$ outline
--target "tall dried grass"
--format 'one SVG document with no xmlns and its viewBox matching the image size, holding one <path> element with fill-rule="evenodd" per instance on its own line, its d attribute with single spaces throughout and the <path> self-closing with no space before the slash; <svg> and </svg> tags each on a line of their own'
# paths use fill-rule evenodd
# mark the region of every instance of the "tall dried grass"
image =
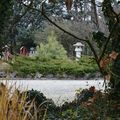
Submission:
<svg viewBox="0 0 120 120">
<path fill-rule="evenodd" d="M 20 93 L 20 91 L 16 89 L 15 90 L 11 89 L 13 88 L 13 86 L 9 87 L 5 84 L 5 85 L 2 83 L 0 83 L 0 120 L 38 120 L 38 117 L 36 115 L 36 111 L 38 112 L 36 108 L 35 107 L 34 100 L 32 101 L 28 101 L 27 103 L 26 98 L 26 93 Z M 44 119 L 43 117 L 41 120 Z"/>
</svg>

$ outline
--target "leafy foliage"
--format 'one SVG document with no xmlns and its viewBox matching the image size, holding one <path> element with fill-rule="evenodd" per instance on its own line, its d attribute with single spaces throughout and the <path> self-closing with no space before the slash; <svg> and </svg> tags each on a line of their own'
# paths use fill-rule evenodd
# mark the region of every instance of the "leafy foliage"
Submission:
<svg viewBox="0 0 120 120">
<path fill-rule="evenodd" d="M 104 44 L 107 38 L 108 37 L 105 37 L 104 33 L 99 31 L 97 32 L 93 32 L 93 37 L 99 48 L 101 48 Z"/>
<path fill-rule="evenodd" d="M 53 31 L 52 31 L 50 35 L 48 36 L 48 40 L 47 44 L 44 45 L 43 43 L 40 43 L 40 49 L 39 47 L 37 51 L 38 53 L 38 57 L 41 58 L 45 58 L 60 59 L 66 59 L 67 58 L 67 54 L 65 50 L 61 44 L 57 41 L 57 37 Z"/>
<path fill-rule="evenodd" d="M 26 100 L 27 102 L 31 102 L 34 101 L 34 105 L 31 111 L 30 111 L 33 116 L 33 118 L 36 117 L 36 120 L 39 120 L 47 117 L 45 113 L 48 112 L 49 112 L 49 113 L 54 115 L 55 109 L 56 111 L 56 106 L 52 100 L 53 99 L 48 99 L 43 95 L 44 94 L 39 91 L 35 90 L 29 90 L 24 92 L 26 95 Z M 36 115 L 33 114 L 36 113 Z M 50 115 L 47 116 L 50 117 Z"/>
<path fill-rule="evenodd" d="M 52 74 L 56 76 L 57 75 L 59 74 L 62 78 L 65 75 L 63 74 L 72 75 L 78 77 L 83 76 L 87 73 L 93 73 L 98 71 L 98 69 L 97 65 L 96 65 L 94 60 L 90 57 L 87 57 L 83 56 L 80 60 L 79 62 L 74 61 L 67 59 L 61 60 L 57 59 L 41 58 L 40 59 L 36 58 L 37 59 L 32 58 L 20 57 L 16 57 L 15 62 L 13 63 L 11 63 L 13 67 L 14 70 L 18 71 L 19 75 L 21 74 L 25 76 L 28 74 L 33 75 L 31 76 L 35 76 L 36 72 L 38 72 L 44 75 Z"/>
<path fill-rule="evenodd" d="M 64 104 L 60 106 L 56 106 L 52 100 L 46 98 L 41 92 L 34 90 L 30 90 L 22 92 L 16 89 L 15 91 L 12 91 L 12 87 L 8 88 L 7 85 L 5 85 L 1 83 L 0 86 L 0 109 L 1 107 L 0 115 L 0 119 L 17 120 L 41 120 L 39 119 L 60 120 L 80 120 L 87 119 L 85 120 L 99 119 L 97 120 L 106 119 L 110 119 L 114 120 L 115 119 L 119 119 L 120 115 L 119 114 L 119 103 L 117 103 L 113 100 L 109 100 L 110 94 L 107 94 L 105 95 L 105 94 L 100 91 L 97 91 L 94 86 L 93 86 L 88 89 L 83 90 L 78 93 L 77 94 L 76 98 L 71 102 L 69 103 L 65 102 Z M 107 95 L 107 98 L 106 100 L 106 96 Z M 7 113 L 7 114 L 4 113 L 8 112 Z"/>
<path fill-rule="evenodd" d="M 9 1 L 3 0 L 1 0 L 0 3 L 0 56 L 1 54 L 2 48 L 8 41 L 7 42 L 8 38 L 8 30 L 10 26 L 9 24 L 12 13 L 12 10 L 13 0 L 7 0 Z"/>
</svg>

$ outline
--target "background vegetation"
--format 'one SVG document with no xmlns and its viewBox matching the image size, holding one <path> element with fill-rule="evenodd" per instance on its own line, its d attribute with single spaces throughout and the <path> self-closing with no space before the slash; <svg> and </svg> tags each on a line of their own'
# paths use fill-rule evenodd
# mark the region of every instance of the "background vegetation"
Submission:
<svg viewBox="0 0 120 120">
<path fill-rule="evenodd" d="M 34 75 L 38 72 L 42 74 L 43 76 L 45 75 L 52 74 L 56 77 L 65 77 L 65 75 L 72 75 L 76 77 L 83 77 L 86 75 L 84 74 L 90 73 L 94 75 L 98 70 L 98 68 L 93 57 L 85 56 L 83 56 L 79 61 L 79 62 L 74 61 L 76 60 L 64 59 L 58 59 L 42 58 L 36 58 L 20 57 L 16 57 L 14 63 L 11 63 L 13 67 L 13 70 L 18 72 L 19 75 L 25 76 L 29 75 L 36 76 Z"/>
<path fill-rule="evenodd" d="M 40 43 L 40 47 L 37 48 L 37 55 L 36 56 L 40 58 L 44 58 L 59 59 L 67 59 L 67 53 L 63 46 L 58 42 L 57 37 L 54 32 L 55 31 L 51 31 L 50 35 L 48 35 L 47 39 L 47 43 Z"/>
</svg>

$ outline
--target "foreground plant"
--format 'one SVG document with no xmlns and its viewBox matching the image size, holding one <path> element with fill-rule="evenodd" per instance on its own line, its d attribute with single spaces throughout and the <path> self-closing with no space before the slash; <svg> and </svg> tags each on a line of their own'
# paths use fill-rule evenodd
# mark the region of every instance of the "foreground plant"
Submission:
<svg viewBox="0 0 120 120">
<path fill-rule="evenodd" d="M 42 118 L 44 118 L 47 111 L 46 107 L 42 107 L 44 106 L 43 105 L 45 106 L 45 104 L 41 102 L 39 105 L 40 106 L 38 110 L 38 107 L 36 105 L 35 101 L 34 101 L 36 96 L 32 96 L 34 97 L 32 99 L 28 99 L 29 96 L 27 92 L 21 92 L 18 90 L 13 88 L 16 86 L 14 85 L 10 87 L 7 86 L 7 83 L 5 86 L 2 82 L 0 85 L 0 120 L 39 120 L 38 118 L 44 119 Z M 39 112 L 39 117 L 38 115 Z"/>
<path fill-rule="evenodd" d="M 9 86 L 9 88 L 5 85 L 2 83 L 0 85 L 0 120 L 28 120 L 30 116 L 31 115 L 29 111 L 30 111 L 33 105 L 33 103 L 32 101 L 29 105 L 28 103 L 30 102 L 26 102 L 26 95 L 24 94 L 20 94 L 20 93 L 17 89 L 13 91 L 11 86 L 10 88 Z"/>
<path fill-rule="evenodd" d="M 22 92 L 17 89 L 14 88 L 17 86 L 13 85 L 12 84 L 9 88 L 8 82 L 8 80 L 5 85 L 1 82 L 0 85 L 0 120 L 44 120 L 48 117 L 49 119 L 48 111 L 50 111 L 50 114 L 54 114 L 52 113 L 55 112 L 56 107 L 52 100 L 47 99 L 41 92 L 32 90 Z"/>
</svg>

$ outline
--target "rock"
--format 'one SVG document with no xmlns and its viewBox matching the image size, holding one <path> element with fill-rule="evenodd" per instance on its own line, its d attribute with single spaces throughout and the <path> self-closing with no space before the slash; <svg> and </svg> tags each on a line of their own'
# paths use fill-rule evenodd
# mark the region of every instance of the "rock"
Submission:
<svg viewBox="0 0 120 120">
<path fill-rule="evenodd" d="M 27 79 L 31 79 L 33 77 L 29 74 L 25 77 L 27 77 Z"/>
<path fill-rule="evenodd" d="M 93 77 L 94 75 L 92 77 L 91 73 L 87 73 L 86 75 L 85 73 L 84 79 L 87 80 Z"/>
<path fill-rule="evenodd" d="M 96 78 L 101 78 L 102 76 L 100 72 L 97 72 L 95 75 Z"/>
<path fill-rule="evenodd" d="M 35 74 L 35 79 L 40 79 L 43 75 L 38 72 Z"/>
<path fill-rule="evenodd" d="M 16 78 L 17 74 L 18 73 L 14 72 L 10 74 L 10 76 L 12 79 Z"/>
<path fill-rule="evenodd" d="M 65 80 L 66 78 L 62 76 L 64 75 L 58 74 L 57 74 L 53 77 L 60 79 L 64 78 Z"/>
<path fill-rule="evenodd" d="M 50 78 L 54 78 L 54 75 L 52 74 L 47 74 L 49 75 L 44 76 L 49 79 Z"/>
<path fill-rule="evenodd" d="M 4 71 L 0 71 L 0 78 L 3 78 L 7 76 L 7 75 Z"/>
<path fill-rule="evenodd" d="M 68 77 L 68 75 L 64 73 L 62 76 L 63 78 L 67 79 Z"/>
<path fill-rule="evenodd" d="M 69 75 L 68 74 L 67 79 L 72 79 L 70 80 L 74 79 L 75 81 L 76 77 L 73 75 Z"/>
</svg>

